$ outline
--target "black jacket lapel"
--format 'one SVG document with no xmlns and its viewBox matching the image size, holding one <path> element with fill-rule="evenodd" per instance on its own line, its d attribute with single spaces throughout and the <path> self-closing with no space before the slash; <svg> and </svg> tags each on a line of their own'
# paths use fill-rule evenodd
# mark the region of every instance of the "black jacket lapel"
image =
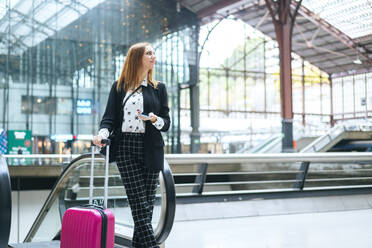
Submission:
<svg viewBox="0 0 372 248">
<path fill-rule="evenodd" d="M 143 93 L 143 101 L 144 111 L 142 111 L 146 114 L 150 114 L 148 113 L 152 112 L 151 105 L 152 107 L 152 91 L 153 91 L 151 86 L 149 85 L 146 87 L 142 87 Z"/>
</svg>

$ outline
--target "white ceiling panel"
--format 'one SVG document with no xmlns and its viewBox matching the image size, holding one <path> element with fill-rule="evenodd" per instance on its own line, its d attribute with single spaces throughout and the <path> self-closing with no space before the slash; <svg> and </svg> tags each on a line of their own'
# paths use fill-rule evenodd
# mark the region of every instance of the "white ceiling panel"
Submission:
<svg viewBox="0 0 372 248">
<path fill-rule="evenodd" d="M 310 10 L 350 37 L 355 38 L 367 35 L 372 33 L 372 0 L 329 0 L 325 1 L 313 0 L 303 0 L 302 5 Z"/>
</svg>

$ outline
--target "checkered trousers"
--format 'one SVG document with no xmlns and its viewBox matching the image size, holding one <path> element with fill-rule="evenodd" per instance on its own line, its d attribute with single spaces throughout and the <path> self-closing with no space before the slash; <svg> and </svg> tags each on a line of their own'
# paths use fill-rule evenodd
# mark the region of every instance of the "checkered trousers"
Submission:
<svg viewBox="0 0 372 248">
<path fill-rule="evenodd" d="M 121 178 L 126 190 L 134 222 L 134 232 L 132 242 L 132 248 L 159 248 L 154 236 L 154 232 L 151 223 L 155 198 L 155 196 L 159 175 L 159 171 L 154 171 L 144 166 L 144 133 L 122 133 L 122 137 L 118 145 L 117 155 L 116 159 Z"/>
</svg>

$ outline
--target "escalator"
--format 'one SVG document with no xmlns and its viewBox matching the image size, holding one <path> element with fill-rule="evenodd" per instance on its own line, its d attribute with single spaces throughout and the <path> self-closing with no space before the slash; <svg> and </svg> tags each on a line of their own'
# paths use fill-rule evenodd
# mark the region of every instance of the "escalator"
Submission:
<svg viewBox="0 0 372 248">
<path fill-rule="evenodd" d="M 63 215 L 67 208 L 82 205 L 88 203 L 89 189 L 89 180 L 91 161 L 91 154 L 84 154 L 73 160 L 65 169 L 61 174 L 49 195 L 42 208 L 25 238 L 24 243 L 16 244 L 10 244 L 9 247 L 38 247 L 42 248 L 53 247 L 59 247 L 61 224 Z M 121 182 L 120 175 L 114 162 L 109 167 L 108 208 L 115 214 L 115 247 L 131 247 L 131 240 L 134 225 L 124 187 Z M 164 170 L 160 173 L 159 180 L 160 182 L 157 190 L 153 218 L 152 222 L 156 239 L 159 243 L 163 243 L 169 235 L 173 224 L 175 213 L 175 196 L 174 181 L 168 163 L 164 160 Z M 5 229 L 3 224 L 0 233 L 0 247 L 5 247 L 9 240 L 10 228 L 11 204 L 11 193 L 10 182 L 5 179 L 9 177 L 7 166 L 5 159 L 1 156 L 0 165 L 0 184 L 1 196 L 6 201 L 0 201 L 0 222 L 5 224 Z M 93 202 L 101 205 L 103 202 L 103 194 L 104 172 L 105 161 L 100 154 L 96 154 L 94 173 L 94 193 Z M 8 185 L 7 187 L 2 184 Z"/>
<path fill-rule="evenodd" d="M 326 134 L 316 139 L 300 151 L 301 153 L 324 152 L 335 152 L 368 151 L 372 151 L 372 143 L 370 142 L 372 135 L 372 127 L 371 123 L 358 123 L 356 124 L 342 124 L 334 127 Z"/>
<path fill-rule="evenodd" d="M 323 152 L 346 152 L 357 151 L 361 152 L 372 151 L 372 143 L 371 139 L 372 135 L 372 124 L 370 123 L 360 122 L 362 123 L 350 124 L 341 124 L 334 127 L 326 134 L 317 138 L 306 136 L 300 138 L 296 138 L 298 147 L 302 147 L 298 151 L 302 153 Z M 260 143 L 250 150 L 244 149 L 236 153 L 278 153 L 282 152 L 282 134 L 276 134 L 278 135 L 273 135 Z"/>
<path fill-rule="evenodd" d="M 273 135 L 264 140 L 260 142 L 252 148 L 250 148 L 246 146 L 247 144 L 240 149 L 235 152 L 236 153 L 276 153 L 281 151 L 281 143 L 283 135 L 281 134 L 273 134 Z"/>
<path fill-rule="evenodd" d="M 277 153 L 281 152 L 281 149 L 283 134 L 275 134 L 277 135 L 273 135 L 267 139 L 262 142 L 257 146 L 248 151 L 250 153 Z"/>
</svg>

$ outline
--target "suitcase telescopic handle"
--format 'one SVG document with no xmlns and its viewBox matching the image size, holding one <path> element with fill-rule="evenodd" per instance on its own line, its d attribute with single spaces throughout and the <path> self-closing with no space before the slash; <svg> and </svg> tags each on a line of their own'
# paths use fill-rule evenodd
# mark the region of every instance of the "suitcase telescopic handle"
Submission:
<svg viewBox="0 0 372 248">
<path fill-rule="evenodd" d="M 108 181 L 109 161 L 109 147 L 111 143 L 110 139 L 103 139 L 102 138 L 101 143 L 106 145 L 106 155 L 105 172 L 104 191 L 104 208 L 107 208 L 108 194 Z M 91 167 L 90 186 L 89 200 L 89 204 L 92 204 L 93 194 L 93 187 L 94 171 L 95 147 L 95 146 L 92 140 L 91 145 L 92 143 L 92 150 Z"/>
</svg>

